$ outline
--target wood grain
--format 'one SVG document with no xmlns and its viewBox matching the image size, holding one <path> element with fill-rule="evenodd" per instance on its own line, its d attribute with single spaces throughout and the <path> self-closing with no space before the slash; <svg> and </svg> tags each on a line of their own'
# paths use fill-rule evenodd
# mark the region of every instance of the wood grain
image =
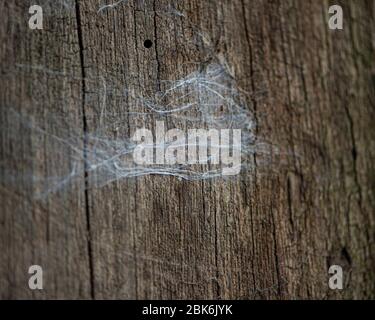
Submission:
<svg viewBox="0 0 375 320">
<path fill-rule="evenodd" d="M 344 31 L 329 30 L 327 23 L 330 1 L 321 0 L 307 1 L 236 0 L 230 1 L 143 1 L 131 0 L 99 12 L 100 1 L 67 1 L 71 6 L 51 7 L 42 31 L 28 29 L 28 1 L 13 1 L 0 2 L 0 48 L 1 70 L 0 84 L 1 126 L 13 130 L 1 130 L 0 245 L 0 298 L 5 299 L 268 299 L 362 299 L 375 298 L 375 192 L 374 61 L 374 1 L 335 1 L 344 8 Z M 184 181 L 173 177 L 151 176 L 117 180 L 98 188 L 99 177 L 87 169 L 65 189 L 54 192 L 41 200 L 33 198 L 39 184 L 26 176 L 30 169 L 33 175 L 60 176 L 72 169 L 73 159 L 45 136 L 43 141 L 17 126 L 9 126 L 9 108 L 30 114 L 48 127 L 52 114 L 64 118 L 57 128 L 63 132 L 74 132 L 81 135 L 83 151 L 87 135 L 95 132 L 100 120 L 94 115 L 101 102 L 97 93 L 102 75 L 109 77 L 121 87 L 134 88 L 147 96 L 163 89 L 165 79 L 178 79 L 192 72 L 198 66 L 215 60 L 226 61 L 240 88 L 249 92 L 264 92 L 259 96 L 248 97 L 248 105 L 257 118 L 257 138 L 269 144 L 270 160 L 264 163 L 256 153 L 253 160 L 256 169 L 229 180 Z M 124 122 L 125 132 L 133 125 L 125 115 L 136 107 L 129 100 L 112 98 L 107 101 L 106 109 Z M 45 273 L 45 289 L 37 292 L 28 289 L 28 266 L 40 263 Z M 328 289 L 328 267 L 334 264 L 343 265 L 345 286 L 341 292 Z M 209 51 L 201 42 L 190 44 L 195 29 L 204 31 L 213 41 Z M 172 5 L 186 17 L 171 14 L 163 14 Z M 146 38 L 154 42 L 151 48 L 144 48 Z M 118 133 L 109 131 L 105 133 L 115 138 Z M 17 178 L 9 182 L 9 171 Z"/>
</svg>

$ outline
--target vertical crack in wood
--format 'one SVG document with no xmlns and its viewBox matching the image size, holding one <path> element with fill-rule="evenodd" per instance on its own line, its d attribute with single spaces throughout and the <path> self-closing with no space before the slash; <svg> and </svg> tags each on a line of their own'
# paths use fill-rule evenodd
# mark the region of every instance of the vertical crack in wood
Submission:
<svg viewBox="0 0 375 320">
<path fill-rule="evenodd" d="M 153 16 L 154 22 L 154 37 L 155 49 L 157 65 L 157 80 L 159 92 L 161 90 L 160 85 L 160 65 L 158 47 L 157 29 L 156 22 L 156 16 L 157 12 L 156 8 L 156 4 L 155 0 L 153 2 L 154 18 Z"/>
<path fill-rule="evenodd" d="M 86 76 L 84 66 L 83 40 L 82 23 L 81 19 L 80 10 L 79 0 L 76 0 L 75 4 L 76 12 L 77 25 L 77 29 L 80 52 L 80 60 L 82 79 L 82 106 L 83 128 L 83 146 L 84 168 L 84 186 L 85 210 L 86 214 L 87 236 L 87 245 L 89 264 L 90 278 L 90 282 L 91 298 L 95 300 L 95 291 L 94 270 L 93 253 L 91 239 L 91 233 L 90 212 L 89 208 L 88 185 L 88 161 L 87 157 L 88 133 L 88 128 L 85 108 L 86 88 Z"/>
<path fill-rule="evenodd" d="M 362 192 L 361 185 L 359 181 L 358 176 L 357 163 L 358 151 L 356 143 L 355 134 L 354 122 L 352 117 L 348 105 L 344 104 L 346 115 L 348 119 L 349 123 L 349 131 L 351 140 L 352 150 L 352 159 L 353 165 L 354 181 L 356 185 L 359 198 L 358 203 L 361 213 L 363 211 L 362 207 Z M 355 44 L 355 40 L 357 36 L 354 29 L 354 25 L 350 24 L 349 28 L 351 43 L 352 44 L 353 56 L 355 56 L 357 49 Z M 353 65 L 356 70 L 356 75 L 360 74 L 360 68 L 357 59 L 353 58 Z M 351 13 L 351 8 L 349 5 L 349 11 Z M 354 14 L 352 13 L 349 15 L 351 16 Z M 355 20 L 354 18 L 351 19 Z"/>
<path fill-rule="evenodd" d="M 135 191 L 134 198 L 135 208 L 134 212 L 133 233 L 133 253 L 135 269 L 134 273 L 135 281 L 135 297 L 138 301 L 139 298 L 138 287 L 138 266 L 137 243 L 137 236 L 136 238 L 137 230 L 138 208 L 138 203 L 137 199 L 138 191 L 138 180 L 136 180 L 135 183 Z M 137 33 L 138 35 L 136 16 L 136 7 L 133 8 L 134 29 L 135 51 L 138 52 L 138 48 Z M 139 65 L 140 65 L 139 61 L 138 54 L 135 55 L 136 59 L 137 73 L 140 74 Z M 138 83 L 140 86 L 139 80 L 139 76 L 138 79 Z M 130 124 L 129 126 L 129 131 L 130 129 Z"/>
<path fill-rule="evenodd" d="M 216 281 L 215 281 L 217 285 L 216 289 L 216 293 L 217 295 L 216 299 L 220 299 L 221 297 L 221 289 L 219 279 L 220 279 L 220 275 L 218 262 L 219 256 L 218 239 L 217 216 L 218 216 L 216 203 L 214 203 L 215 207 L 214 212 L 214 217 L 215 221 L 214 225 L 215 235 L 215 257 L 216 277 Z M 212 183 L 210 183 L 210 195 L 212 198 Z"/>
<path fill-rule="evenodd" d="M 250 67 L 250 74 L 251 90 L 255 93 L 254 68 L 254 55 L 250 37 L 250 32 L 248 26 L 248 22 L 246 16 L 246 7 L 244 1 L 245 0 L 241 0 L 242 12 L 245 33 L 249 51 Z M 259 128 L 258 129 L 257 106 L 257 101 L 255 97 L 252 97 L 251 99 L 253 106 L 253 114 L 255 122 L 255 139 L 257 139 Z M 252 247 L 253 253 L 255 256 L 255 248 L 254 227 L 253 212 L 251 209 L 250 213 L 250 217 L 252 237 Z M 257 187 L 258 180 L 257 177 L 257 153 L 254 149 L 253 159 L 254 157 L 254 180 L 255 190 Z M 257 278 L 255 273 L 254 264 L 252 266 L 253 270 L 252 270 L 254 282 L 254 291 L 257 287 L 255 279 Z M 280 280 L 278 276 L 278 288 L 280 284 Z"/>
</svg>

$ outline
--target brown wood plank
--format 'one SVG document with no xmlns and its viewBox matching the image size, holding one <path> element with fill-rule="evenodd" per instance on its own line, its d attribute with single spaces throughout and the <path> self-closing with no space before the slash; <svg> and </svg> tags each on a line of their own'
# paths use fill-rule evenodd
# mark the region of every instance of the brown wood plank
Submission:
<svg viewBox="0 0 375 320">
<path fill-rule="evenodd" d="M 55 6 L 45 18 L 45 29 L 41 32 L 30 30 L 28 26 L 28 11 L 31 4 L 26 1 L 9 1 L 0 3 L 0 9 L 3 15 L 0 25 L 1 33 L 1 75 L 0 79 L 1 111 L 1 222 L 0 297 L 8 299 L 51 298 L 90 298 L 90 279 L 87 244 L 87 229 L 84 190 L 84 176 L 78 177 L 69 186 L 71 192 L 48 192 L 56 187 L 74 168 L 73 155 L 65 145 L 57 141 L 53 135 L 67 138 L 70 132 L 76 132 L 82 136 L 82 94 L 81 79 L 81 70 L 79 66 L 79 51 L 75 10 L 54 11 Z M 29 277 L 28 270 L 31 265 L 41 265 L 44 271 L 44 291 L 30 291 L 28 284 Z"/>
<path fill-rule="evenodd" d="M 374 298 L 375 285 L 374 161 L 375 157 L 373 36 L 374 20 L 374 1 L 337 1 L 344 9 L 344 31 L 331 31 L 327 25 L 329 1 L 279 1 L 257 0 L 209 1 L 128 0 L 111 7 L 102 7 L 104 1 L 66 1 L 70 6 L 52 6 L 43 31 L 32 31 L 27 28 L 27 3 L 20 5 L 12 0 L 0 6 L 6 17 L 0 24 L 1 36 L 1 125 L 1 168 L 0 297 L 14 298 L 229 299 Z M 150 117 L 149 103 L 157 101 L 175 81 L 197 72 L 205 72 L 214 65 L 219 66 L 241 96 L 254 118 L 256 138 L 254 155 L 250 157 L 250 168 L 234 178 L 190 181 L 170 176 L 123 177 L 117 161 L 112 158 L 126 149 L 124 137 L 131 135 L 136 127 L 154 128 L 157 117 Z M 74 169 L 79 166 L 66 186 L 35 200 L 36 192 L 46 189 L 34 177 L 62 177 Z M 44 291 L 33 293 L 27 287 L 27 266 L 34 263 L 43 265 L 46 275 Z M 345 289 L 339 292 L 328 289 L 328 268 L 335 263 L 344 268 Z M 49 134 L 23 124 L 23 114 L 31 115 Z M 161 117 L 170 129 L 179 124 L 177 119 Z M 165 104 L 179 96 L 174 93 L 160 101 Z M 200 99 L 193 95 L 186 98 L 186 104 Z M 152 40 L 152 48 L 145 48 L 144 40 Z M 147 113 L 145 117 L 133 116 L 136 112 Z"/>
</svg>

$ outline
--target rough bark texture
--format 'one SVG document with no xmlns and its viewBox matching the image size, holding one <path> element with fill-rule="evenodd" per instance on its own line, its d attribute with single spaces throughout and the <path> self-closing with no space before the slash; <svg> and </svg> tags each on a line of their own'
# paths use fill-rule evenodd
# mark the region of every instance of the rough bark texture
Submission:
<svg viewBox="0 0 375 320">
<path fill-rule="evenodd" d="M 252 92 L 264 91 L 261 98 L 249 98 L 248 104 L 257 118 L 257 136 L 286 152 L 273 154 L 270 147 L 270 163 L 260 164 L 254 156 L 255 169 L 230 180 L 183 181 L 173 177 L 150 176 L 115 181 L 97 188 L 96 176 L 88 171 L 64 189 L 50 194 L 42 200 L 34 199 L 35 181 L 24 174 L 26 168 L 48 177 L 62 176 L 72 168 L 71 156 L 54 149 L 54 144 L 36 140 L 32 134 L 13 125 L 13 130 L 1 130 L 0 243 L 0 298 L 167 299 L 218 299 L 375 298 L 375 192 L 374 15 L 373 0 L 335 1 L 344 8 L 344 31 L 331 31 L 327 26 L 329 0 L 302 1 L 241 0 L 129 1 L 99 11 L 100 1 L 92 0 L 50 4 L 42 0 L 50 9 L 44 16 L 44 30 L 28 29 L 29 1 L 1 1 L 0 42 L 1 75 L 0 80 L 0 126 L 8 128 L 12 118 L 7 115 L 10 108 L 31 114 L 48 127 L 51 114 L 61 116 L 60 130 L 81 132 L 83 150 L 86 135 L 97 128 L 93 108 L 101 102 L 91 98 L 101 81 L 87 81 L 109 75 L 119 83 L 152 94 L 163 86 L 162 79 L 178 79 L 210 60 L 226 61 L 240 88 Z M 328 286 L 328 267 L 335 264 L 343 266 L 345 287 L 343 291 L 331 291 Z M 28 288 L 28 266 L 40 264 L 44 271 L 44 291 L 33 291 Z M 212 46 L 208 53 L 188 44 L 192 31 L 191 25 L 211 36 Z M 112 98 L 105 108 L 119 117 L 133 106 Z M 189 19 L 189 23 L 176 14 L 160 14 L 172 4 Z M 9 172 L 16 172 L 16 183 L 9 183 Z M 146 38 L 154 41 L 151 48 L 144 48 Z M 69 72 L 70 77 L 57 75 L 56 71 Z"/>
</svg>

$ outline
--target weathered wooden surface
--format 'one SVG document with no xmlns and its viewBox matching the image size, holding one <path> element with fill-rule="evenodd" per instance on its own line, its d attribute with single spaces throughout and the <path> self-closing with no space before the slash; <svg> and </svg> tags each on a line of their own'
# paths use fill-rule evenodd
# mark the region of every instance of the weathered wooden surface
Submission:
<svg viewBox="0 0 375 320">
<path fill-rule="evenodd" d="M 66 1 L 67 6 L 55 4 L 46 16 L 43 31 L 28 29 L 28 1 L 1 1 L 0 44 L 1 73 L 0 82 L 1 127 L 8 129 L 1 131 L 0 298 L 168 299 L 172 298 L 209 299 L 375 298 L 375 202 L 374 51 L 374 1 L 338 1 L 344 8 L 344 31 L 330 31 L 327 25 L 329 1 L 284 1 L 248 0 L 218 1 L 129 1 L 98 12 L 100 0 Z M 230 180 L 182 181 L 173 177 L 152 176 L 117 180 L 98 188 L 96 175 L 88 171 L 65 188 L 40 199 L 32 197 L 39 185 L 28 174 L 50 177 L 62 176 L 72 170 L 72 157 L 46 137 L 42 141 L 17 124 L 9 125 L 18 116 L 9 116 L 9 108 L 30 114 L 48 127 L 53 114 L 60 117 L 59 128 L 64 134 L 71 131 L 83 137 L 98 127 L 95 109 L 101 103 L 99 95 L 93 95 L 101 85 L 100 76 L 110 77 L 121 86 L 134 88 L 146 94 L 152 94 L 161 89 L 163 79 L 179 79 L 210 60 L 221 63 L 225 60 L 240 88 L 252 92 L 265 92 L 259 97 L 249 98 L 248 105 L 257 116 L 257 136 L 283 152 L 276 153 L 269 147 L 271 162 L 259 163 L 255 154 L 256 169 Z M 345 289 L 339 292 L 328 289 L 328 267 L 334 263 L 344 267 Z M 40 264 L 45 271 L 44 290 L 38 292 L 28 289 L 28 266 Z M 107 101 L 106 110 L 119 117 L 134 107 L 128 101 L 112 99 Z M 212 45 L 190 44 L 195 27 L 211 37 Z M 171 4 L 184 14 L 185 18 L 167 11 Z M 150 49 L 143 47 L 146 38 L 154 42 Z"/>
</svg>

